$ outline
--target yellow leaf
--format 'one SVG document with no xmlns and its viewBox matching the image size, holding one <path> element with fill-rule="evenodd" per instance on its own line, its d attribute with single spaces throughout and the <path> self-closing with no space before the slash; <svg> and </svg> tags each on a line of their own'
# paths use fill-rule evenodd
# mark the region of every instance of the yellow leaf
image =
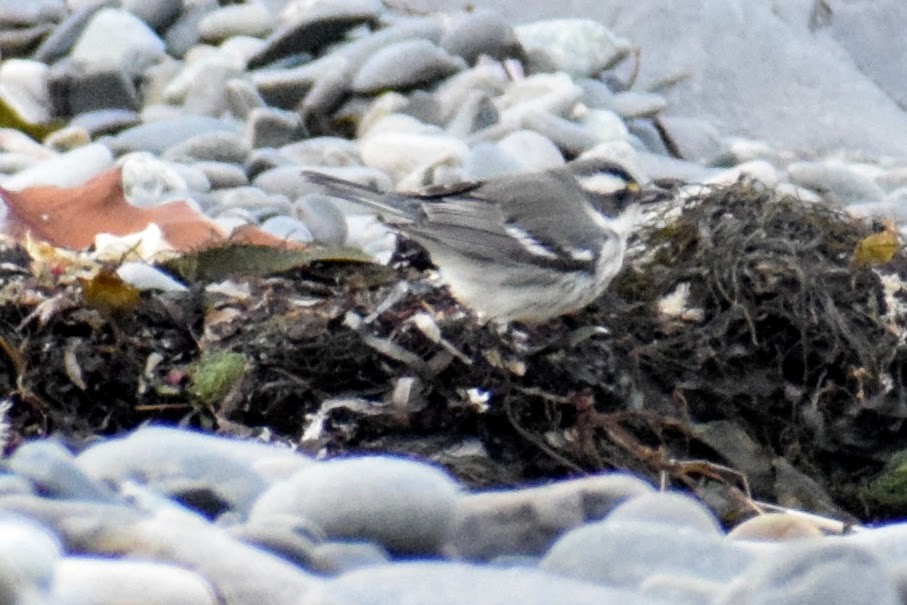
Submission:
<svg viewBox="0 0 907 605">
<path fill-rule="evenodd" d="M 884 231 L 872 234 L 859 241 L 856 247 L 854 255 L 854 263 L 859 266 L 880 265 L 889 262 L 900 248 L 900 242 L 894 222 L 889 220 L 885 222 L 885 227 Z"/>
<path fill-rule="evenodd" d="M 87 305 L 96 309 L 103 315 L 107 316 L 131 311 L 138 305 L 140 294 L 138 289 L 122 280 L 113 268 L 102 267 L 94 277 L 81 280 L 83 299 Z"/>
</svg>

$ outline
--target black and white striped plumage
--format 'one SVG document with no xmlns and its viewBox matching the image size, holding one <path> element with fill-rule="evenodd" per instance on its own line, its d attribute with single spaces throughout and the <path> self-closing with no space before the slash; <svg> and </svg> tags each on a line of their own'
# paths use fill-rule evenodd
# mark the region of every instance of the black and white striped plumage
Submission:
<svg viewBox="0 0 907 605">
<path fill-rule="evenodd" d="M 362 186 L 319 173 L 305 172 L 306 179 L 323 187 L 327 194 L 369 206 L 377 211 L 382 221 L 425 246 L 456 298 L 491 320 L 538 322 L 586 307 L 604 291 L 622 265 L 626 241 L 635 221 L 634 204 L 626 205 L 638 187 L 626 170 L 604 160 L 579 160 L 563 167 L 531 173 L 516 174 L 429 190 L 419 194 L 378 193 Z"/>
</svg>

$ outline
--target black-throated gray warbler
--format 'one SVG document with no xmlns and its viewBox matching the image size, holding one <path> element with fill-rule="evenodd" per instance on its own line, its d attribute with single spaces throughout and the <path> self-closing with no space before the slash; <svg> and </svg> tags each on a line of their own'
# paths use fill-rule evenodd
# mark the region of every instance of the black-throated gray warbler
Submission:
<svg viewBox="0 0 907 605">
<path fill-rule="evenodd" d="M 327 194 L 368 206 L 378 211 L 381 220 L 426 248 L 455 297 L 489 319 L 505 321 L 539 322 L 583 308 L 603 293 L 622 265 L 627 238 L 638 220 L 633 198 L 640 187 L 626 170 L 611 162 L 593 158 L 575 161 L 562 167 L 530 173 L 512 174 L 481 181 L 428 189 L 418 194 L 382 193 L 328 175 L 306 171 L 306 180 L 323 187 Z"/>
</svg>

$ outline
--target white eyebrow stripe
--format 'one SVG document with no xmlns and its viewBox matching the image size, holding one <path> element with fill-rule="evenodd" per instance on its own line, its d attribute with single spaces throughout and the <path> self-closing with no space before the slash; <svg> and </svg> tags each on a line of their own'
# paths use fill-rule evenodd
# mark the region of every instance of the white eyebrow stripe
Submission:
<svg viewBox="0 0 907 605">
<path fill-rule="evenodd" d="M 514 225 L 505 225 L 504 228 L 506 233 L 520 244 L 525 250 L 534 255 L 552 259 L 558 259 L 557 254 L 550 250 L 536 239 L 528 232 Z"/>
<path fill-rule="evenodd" d="M 568 251 L 572 259 L 577 261 L 586 262 L 594 260 L 594 254 L 591 250 L 587 249 L 573 248 L 575 249 L 569 249 Z"/>
<path fill-rule="evenodd" d="M 627 180 L 616 175 L 603 172 L 586 176 L 579 176 L 577 179 L 583 189 L 599 194 L 608 195 L 626 189 L 628 184 Z"/>
</svg>

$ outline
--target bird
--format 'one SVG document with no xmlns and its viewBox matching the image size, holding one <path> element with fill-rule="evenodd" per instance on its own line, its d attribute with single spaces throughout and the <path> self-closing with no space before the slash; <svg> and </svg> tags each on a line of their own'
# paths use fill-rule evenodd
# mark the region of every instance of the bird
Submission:
<svg viewBox="0 0 907 605">
<path fill-rule="evenodd" d="M 628 239 L 640 217 L 639 206 L 633 201 L 641 189 L 636 179 L 621 165 L 599 158 L 586 158 L 545 170 L 509 174 L 451 185 L 429 187 L 417 193 L 381 193 L 364 186 L 315 171 L 304 171 L 303 177 L 329 195 L 372 208 L 384 224 L 425 247 L 455 299 L 476 311 L 481 319 L 504 323 L 536 324 L 583 309 L 603 293 L 622 266 Z"/>
</svg>

